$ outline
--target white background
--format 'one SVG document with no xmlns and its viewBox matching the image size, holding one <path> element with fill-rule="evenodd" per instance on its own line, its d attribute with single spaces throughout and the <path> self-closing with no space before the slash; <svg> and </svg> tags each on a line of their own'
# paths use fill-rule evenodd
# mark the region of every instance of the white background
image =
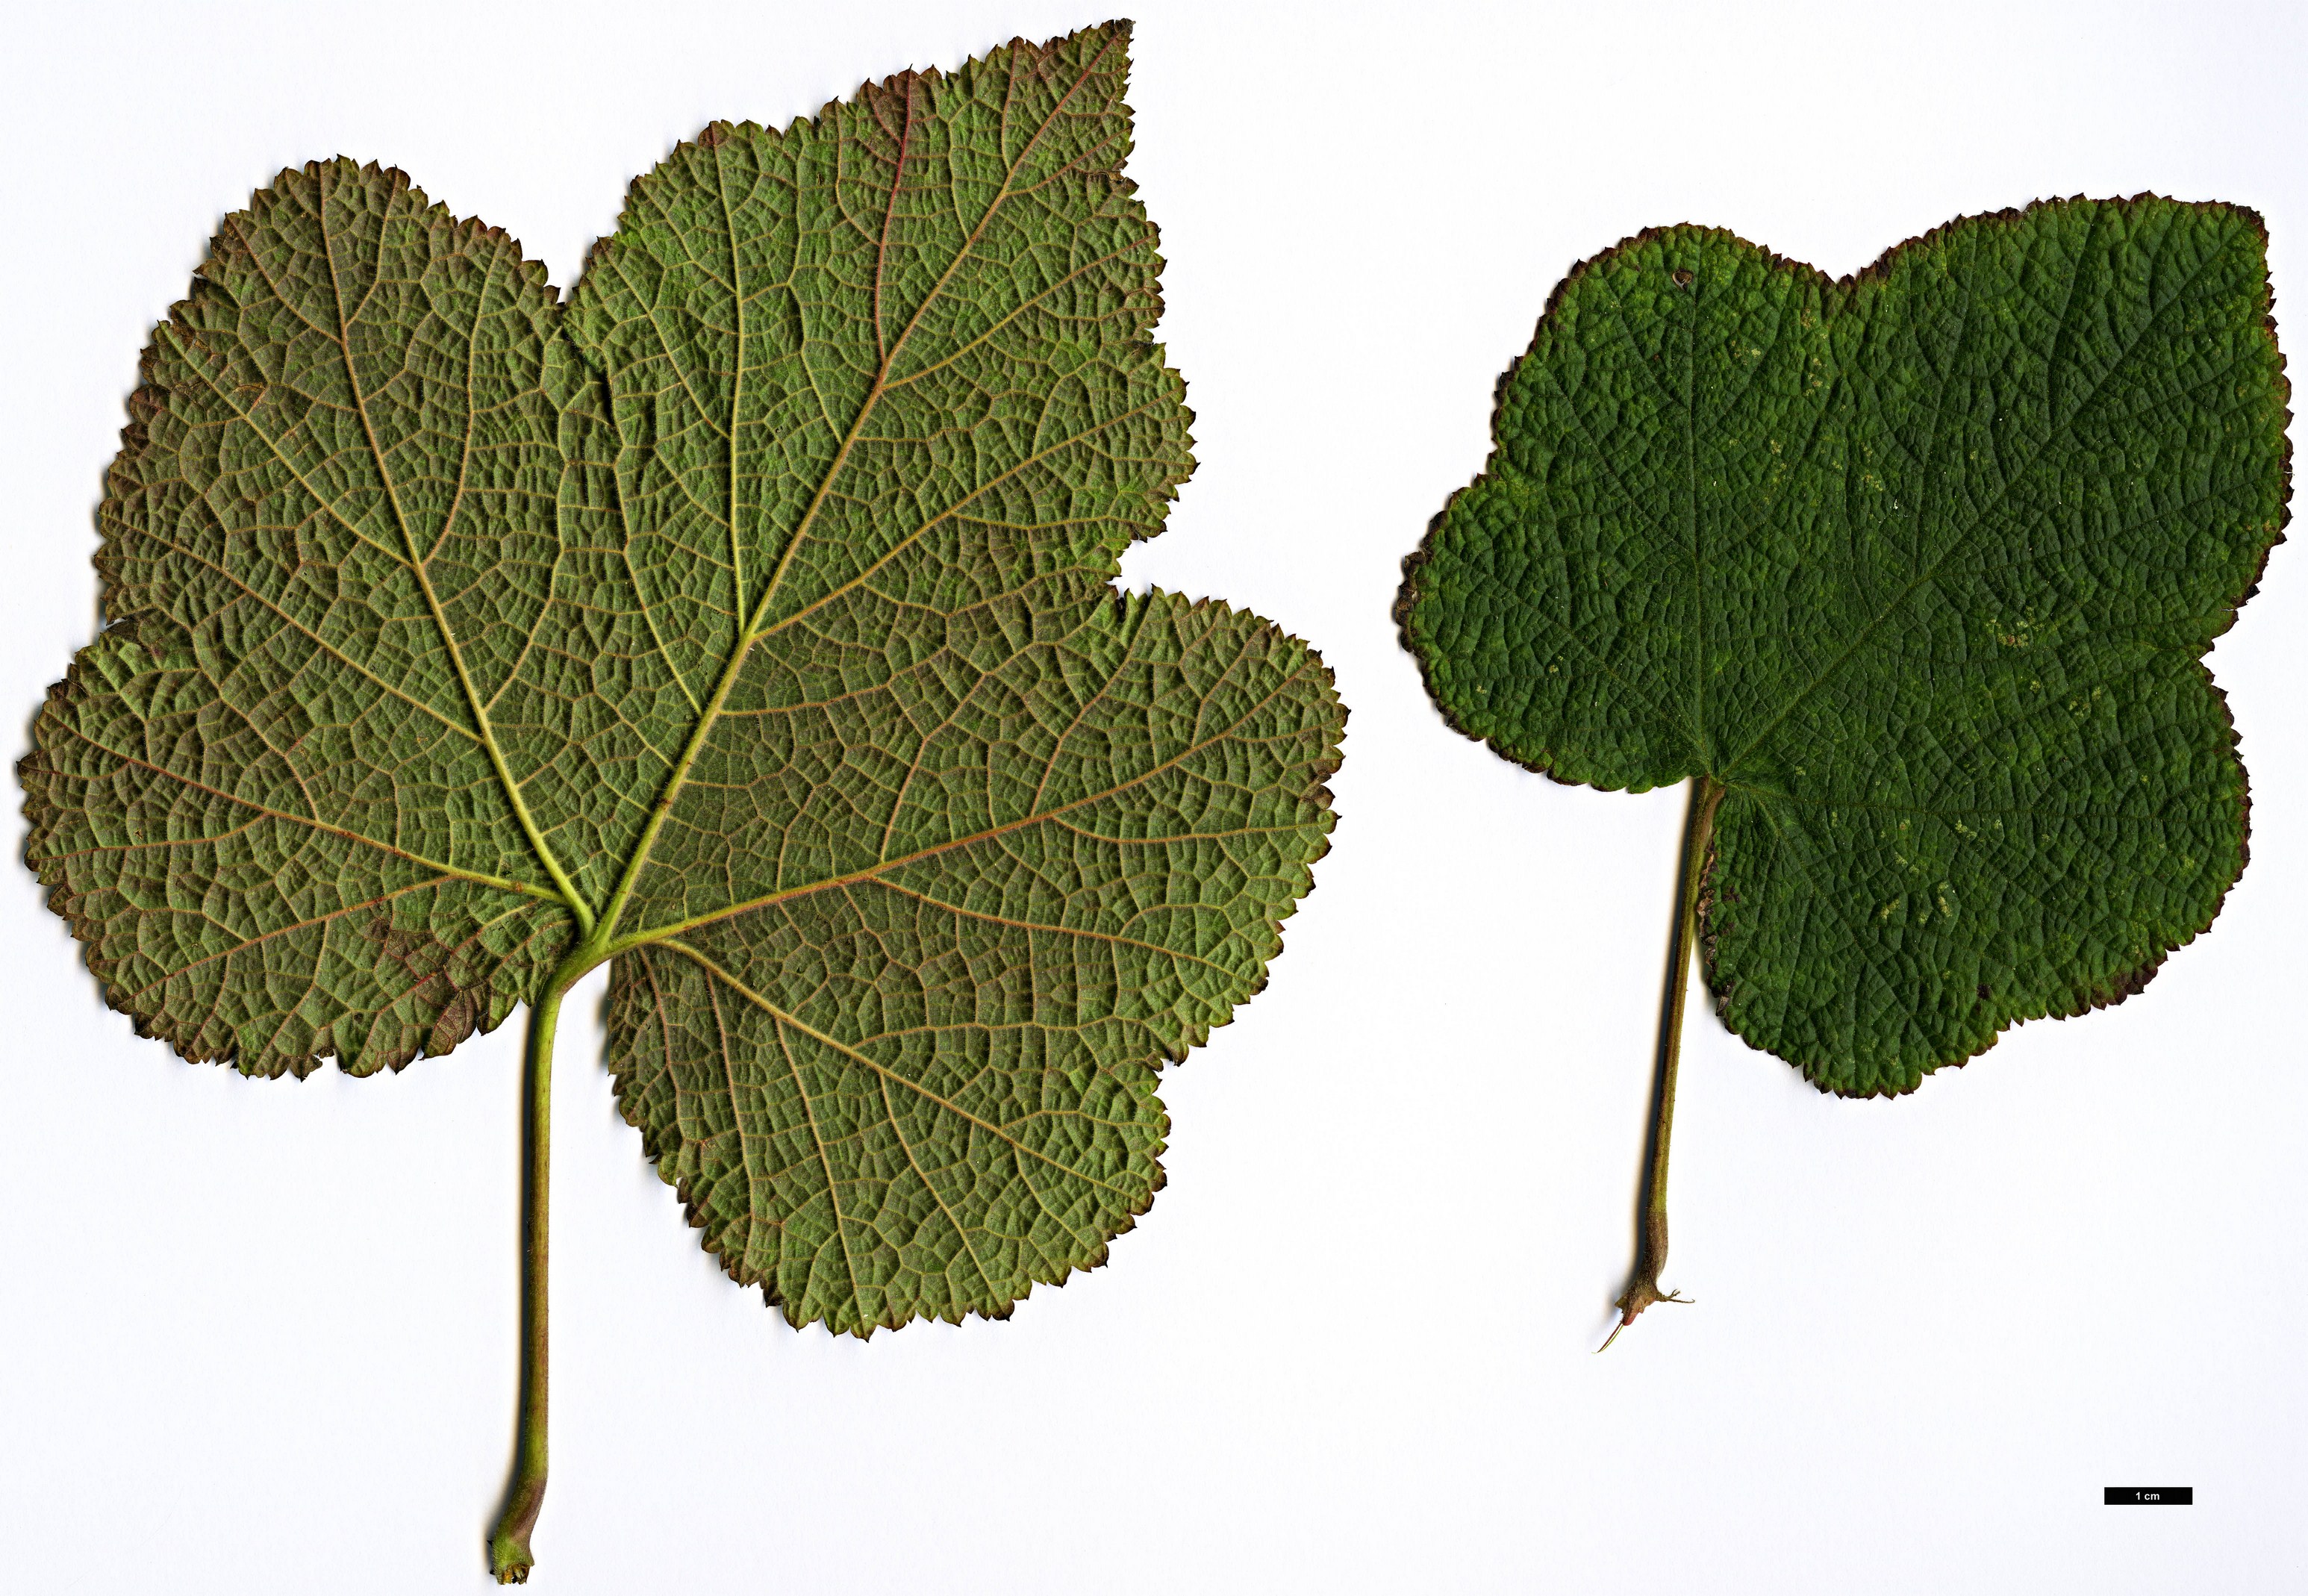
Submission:
<svg viewBox="0 0 2308 1596">
<path fill-rule="evenodd" d="M 792 1331 L 705 1257 L 613 1105 L 589 1023 L 565 1026 L 556 1094 L 552 1486 L 536 1540 L 540 1592 L 2276 1592 L 2308 1580 L 2302 957 L 2308 879 L 2308 574 L 2296 539 L 2214 657 L 2252 775 L 2252 861 L 2213 931 L 2121 1008 L 2028 1027 L 1899 1102 L 1833 1100 L 1692 1009 L 1675 1151 L 1673 1283 L 1692 1294 L 1594 1357 L 1626 1268 L 1681 798 L 1569 790 L 1513 769 L 1440 723 L 1387 619 L 1399 558 L 1486 457 L 1492 386 L 1571 263 L 1650 223 L 1709 221 L 1840 274 L 1951 216 L 2073 193 L 2232 199 L 2266 214 L 2280 314 L 2308 292 L 2308 50 L 2291 6 L 1204 6 L 1141 4 L 1132 171 L 1165 236 L 1167 350 L 1189 378 L 1201 470 L 1128 578 L 1253 607 L 1317 644 L 1352 708 L 1336 841 L 1264 994 L 1171 1078 L 1170 1186 L 1106 1268 L 1031 1297 L 1009 1323 L 917 1326 L 866 1342 Z M 474 1591 L 512 1448 L 519 1024 L 388 1079 L 263 1083 L 181 1062 L 108 1009 L 24 871 L 12 807 L 0 919 L 0 1584 L 25 1592 Z M 13 739 L 93 625 L 92 513 L 150 324 L 183 293 L 217 220 L 284 165 L 340 151 L 402 165 L 435 200 L 509 229 L 565 285 L 633 177 L 713 116 L 783 123 L 874 77 L 1098 20 L 1075 4 L 71 6 L 7 0 L 0 73 L 0 695 Z M 2193 1484 L 2192 1509 L 2106 1509 L 2106 1484 Z"/>
</svg>

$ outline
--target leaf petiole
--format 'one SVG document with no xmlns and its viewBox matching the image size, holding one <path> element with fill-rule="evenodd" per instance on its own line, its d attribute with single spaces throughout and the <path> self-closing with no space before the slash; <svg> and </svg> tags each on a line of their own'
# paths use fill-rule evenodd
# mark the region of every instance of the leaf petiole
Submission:
<svg viewBox="0 0 2308 1596">
<path fill-rule="evenodd" d="M 1689 973 L 1694 955 L 1698 899 L 1712 839 L 1715 817 L 1726 789 L 1721 782 L 1704 775 L 1694 779 L 1684 832 L 1660 1024 L 1653 1114 L 1647 1151 L 1645 1176 L 1638 1206 L 1636 1260 L 1627 1290 L 1615 1304 L 1623 1316 L 1599 1350 L 1606 1350 L 1644 1309 L 1656 1303 L 1690 1301 L 1677 1293 L 1661 1290 L 1658 1279 L 1667 1254 L 1666 1195 L 1669 1156 L 1683 1015 L 1686 1002 Z"/>
<path fill-rule="evenodd" d="M 530 1013 L 525 1048 L 521 1238 L 521 1369 L 515 1466 L 504 1508 L 491 1533 L 488 1547 L 490 1570 L 499 1583 L 524 1583 L 534 1560 L 528 1542 L 541 1508 L 547 1480 L 550 1108 L 553 1047 L 561 1005 L 568 988 L 588 965 L 581 949 L 564 962 Z"/>
</svg>

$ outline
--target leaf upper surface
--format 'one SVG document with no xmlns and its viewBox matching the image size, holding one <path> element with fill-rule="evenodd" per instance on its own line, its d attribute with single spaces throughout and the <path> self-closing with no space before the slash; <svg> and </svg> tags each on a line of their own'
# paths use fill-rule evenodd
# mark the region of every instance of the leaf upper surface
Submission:
<svg viewBox="0 0 2308 1596">
<path fill-rule="evenodd" d="M 2209 922 L 2245 858 L 2245 780 L 2224 704 L 2200 660 L 2248 591 L 2286 515 L 2286 388 L 2270 324 L 2263 232 L 2249 211 L 2147 198 L 2056 203 L 1957 222 L 1894 251 L 1857 279 L 1834 281 L 1718 230 L 1676 227 L 1641 236 L 1580 266 L 1556 293 L 1529 351 L 1503 383 L 1489 469 L 1450 505 L 1408 572 L 1398 613 L 1437 701 L 1460 728 L 1561 779 L 1636 789 L 1703 775 L 1725 785 L 1702 923 L 1712 984 L 1731 1028 L 1840 1092 L 1898 1091 L 1987 1046 L 2006 1023 L 2117 1000 Z"/>
<path fill-rule="evenodd" d="M 400 175 L 340 162 L 289 173 L 227 227 L 194 293 L 158 335 L 105 515 L 108 629 L 52 696 L 24 770 L 39 868 L 117 1005 L 192 1055 L 302 1073 L 329 1053 L 362 1070 L 443 1050 L 581 962 L 612 957 L 609 1057 L 621 1106 L 733 1277 L 759 1284 L 792 1320 L 864 1333 L 919 1316 L 1002 1315 L 1034 1284 L 1097 1263 L 1160 1186 L 1157 1076 L 1255 991 L 1326 840 L 1343 712 L 1319 658 L 1254 616 L 1111 588 L 1121 549 L 1156 531 L 1192 464 L 1182 384 L 1147 336 L 1159 312 L 1158 239 L 1127 180 L 1126 24 L 1035 46 L 1016 42 L 951 75 L 906 73 L 779 133 L 719 123 L 639 181 L 564 311 L 509 239 L 429 207 Z"/>
</svg>

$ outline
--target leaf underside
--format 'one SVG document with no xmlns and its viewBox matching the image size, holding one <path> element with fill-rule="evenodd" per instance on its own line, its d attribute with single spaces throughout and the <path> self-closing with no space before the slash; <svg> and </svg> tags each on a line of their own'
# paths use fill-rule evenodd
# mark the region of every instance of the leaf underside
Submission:
<svg viewBox="0 0 2308 1596">
<path fill-rule="evenodd" d="M 1487 470 L 1452 499 L 1407 568 L 1397 618 L 1446 718 L 1505 756 L 1568 781 L 1639 790 L 1703 775 L 1725 786 L 1701 918 L 1709 978 L 1727 1025 L 1839 1093 L 1897 1093 L 1986 1048 L 2009 1023 L 2120 1001 L 2210 922 L 2246 859 L 2246 781 L 2224 701 L 2200 661 L 2249 592 L 2288 514 L 2287 386 L 2271 324 L 2263 229 L 2249 211 L 2148 197 L 2053 203 L 1949 224 L 1840 282 L 1718 230 L 1682 226 L 1645 233 L 1579 266 L 1555 292 L 1529 349 L 1502 382 Z"/>
<path fill-rule="evenodd" d="M 921 1316 L 1003 1315 L 1033 1285 L 1096 1264 L 1161 1185 L 1158 1076 L 1257 990 L 1326 839 L 1344 713 L 1319 658 L 1254 616 L 1109 585 L 1128 543 L 1155 534 L 1192 463 L 1182 383 L 1147 336 L 1159 312 L 1158 239 L 1127 179 L 1126 24 L 1015 43 L 950 74 L 905 73 L 780 132 L 718 123 L 642 178 L 565 305 L 506 235 L 432 207 L 401 173 L 337 160 L 288 171 L 225 223 L 187 298 L 156 332 L 100 514 L 106 628 L 50 695 L 23 766 L 32 863 L 116 1006 L 185 1054 L 263 1074 L 397 1067 L 495 1025 L 591 948 L 612 954 L 608 1057 L 621 1107 L 728 1270 L 805 1322 L 863 1334 Z"/>
</svg>

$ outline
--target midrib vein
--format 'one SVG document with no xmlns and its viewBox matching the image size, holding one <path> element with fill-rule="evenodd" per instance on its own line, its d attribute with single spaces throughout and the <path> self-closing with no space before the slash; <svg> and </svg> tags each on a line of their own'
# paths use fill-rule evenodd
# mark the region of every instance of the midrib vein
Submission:
<svg viewBox="0 0 2308 1596">
<path fill-rule="evenodd" d="M 1128 780 L 1060 805 L 838 876 L 779 891 L 678 921 L 651 927 L 609 941 L 601 956 L 607 957 L 640 945 L 666 942 L 689 930 L 815 893 L 877 880 L 884 874 L 938 856 L 965 850 L 1128 792 L 1227 738 L 1300 680 L 1302 671 L 1295 671 L 1225 728 Z M 602 925 L 614 929 L 615 921 L 605 916 Z"/>
<path fill-rule="evenodd" d="M 719 150 L 727 139 L 718 139 L 708 147 L 713 168 L 715 187 L 728 249 L 730 291 L 736 357 L 731 378 L 725 439 L 728 452 L 725 494 L 726 526 L 729 542 L 734 601 L 731 617 L 742 629 L 745 625 L 745 568 L 739 525 L 739 456 L 738 432 L 743 397 L 746 348 L 745 305 L 737 231 L 728 203 Z M 732 652 L 743 651 L 743 630 L 732 639 Z"/>
<path fill-rule="evenodd" d="M 715 688 L 667 781 L 598 924 L 612 936 L 693 766 L 714 728 L 784 579 L 882 395 L 889 389 L 891 375 L 911 337 L 1008 199 L 1018 173 L 1076 92 L 1092 77 L 1115 42 L 1109 39 L 1058 100 L 1007 169 L 1003 185 L 883 357 L 872 385 L 788 540 L 782 554 L 719 674 Z M 733 491 L 738 463 L 735 436 L 727 440 Z M 904 176 L 901 164 L 891 175 L 893 206 Z M 741 369 L 745 355 L 741 339 L 736 357 Z M 624 938 L 607 945 L 611 950 L 632 944 Z M 876 293 L 879 289 L 879 254 L 877 250 Z M 715 154 L 718 191 L 719 157 Z M 745 614 L 741 591 L 738 612 Z"/>
<path fill-rule="evenodd" d="M 831 1035 L 806 1023 L 770 1000 L 703 953 L 677 939 L 670 939 L 661 945 L 690 959 L 714 979 L 772 1018 L 774 1022 L 806 1036 L 992 1135 L 1015 1152 L 1034 1158 L 1068 1177 L 1134 1201 L 1134 1195 L 1064 1163 L 1010 1134 L 1007 1131 Z M 822 1157 L 823 1146 L 816 1133 L 813 1117 L 811 1126 L 812 1141 Z M 830 1185 L 832 1178 L 830 1167 L 826 1171 Z"/>
<path fill-rule="evenodd" d="M 561 902 L 559 893 L 533 884 L 459 867 L 316 818 L 276 809 L 112 748 L 74 726 L 70 731 L 82 741 L 121 762 L 250 810 L 262 818 L 295 825 L 347 841 L 436 872 L 444 876 L 553 902 Z M 161 845 L 197 845 L 209 838 L 163 838 L 137 847 Z"/>
<path fill-rule="evenodd" d="M 579 921 L 581 936 L 591 933 L 595 918 L 540 832 L 499 744 L 485 707 L 416 545 L 392 473 L 368 413 L 352 352 L 327 215 L 328 182 L 325 168 L 317 185 L 317 225 L 330 279 L 340 348 L 350 395 L 411 569 L 455 672 L 477 731 L 521 827 L 564 899 Z M 380 277 L 384 270 L 383 235 L 400 192 L 395 192 L 381 212 L 375 268 Z M 469 385 L 464 398 L 469 408 L 474 401 Z"/>
</svg>

